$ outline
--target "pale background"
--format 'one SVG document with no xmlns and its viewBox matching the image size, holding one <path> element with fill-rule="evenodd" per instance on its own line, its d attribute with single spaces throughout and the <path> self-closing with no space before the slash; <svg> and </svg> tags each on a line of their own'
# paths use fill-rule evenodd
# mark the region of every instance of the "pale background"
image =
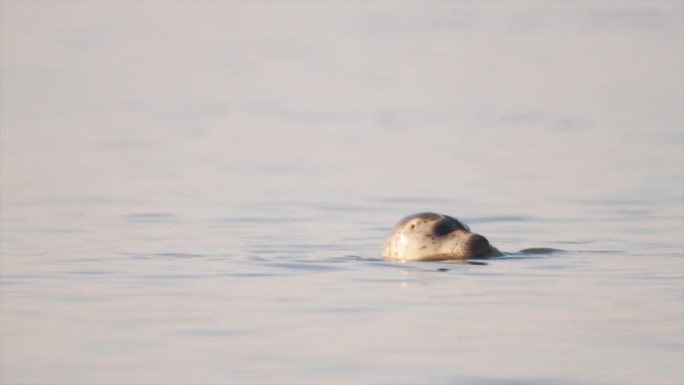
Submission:
<svg viewBox="0 0 684 385">
<path fill-rule="evenodd" d="M 682 384 L 684 373 L 684 7 L 680 1 L 387 2 L 115 1 L 1 1 L 0 6 L 0 257 L 0 382 L 10 384 L 242 384 L 251 383 Z M 397 265 L 379 261 L 379 250 L 390 227 L 404 215 L 426 210 L 456 215 L 505 251 L 549 246 L 565 252 L 535 257 L 516 255 L 481 266 L 442 266 L 438 264 Z"/>
</svg>

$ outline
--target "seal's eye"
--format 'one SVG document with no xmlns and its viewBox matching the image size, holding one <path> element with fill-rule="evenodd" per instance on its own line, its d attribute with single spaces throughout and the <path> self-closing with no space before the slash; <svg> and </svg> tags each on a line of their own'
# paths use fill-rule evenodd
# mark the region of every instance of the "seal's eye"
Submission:
<svg viewBox="0 0 684 385">
<path fill-rule="evenodd" d="M 440 222 L 434 227 L 433 231 L 437 236 L 441 236 L 446 235 L 452 232 L 453 230 L 453 226 L 446 222 Z"/>
</svg>

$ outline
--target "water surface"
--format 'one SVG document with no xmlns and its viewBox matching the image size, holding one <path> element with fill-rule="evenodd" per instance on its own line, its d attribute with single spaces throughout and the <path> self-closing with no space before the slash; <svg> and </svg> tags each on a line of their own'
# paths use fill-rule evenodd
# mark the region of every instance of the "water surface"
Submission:
<svg viewBox="0 0 684 385">
<path fill-rule="evenodd" d="M 680 2 L 508 2 L 496 5 L 476 2 L 209 2 L 139 3 L 65 2 L 2 2 L 0 216 L 0 381 L 4 384 L 509 384 L 681 384 L 684 380 L 684 40 L 683 8 Z M 392 263 L 381 261 L 380 249 L 391 227 L 402 217 L 423 210 L 455 215 L 508 254 L 476 263 Z"/>
</svg>

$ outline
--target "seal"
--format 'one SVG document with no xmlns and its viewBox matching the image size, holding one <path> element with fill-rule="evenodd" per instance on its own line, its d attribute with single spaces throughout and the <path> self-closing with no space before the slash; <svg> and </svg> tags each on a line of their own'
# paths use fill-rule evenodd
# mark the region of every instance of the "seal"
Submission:
<svg viewBox="0 0 684 385">
<path fill-rule="evenodd" d="M 484 236 L 471 232 L 467 225 L 452 217 L 445 215 L 433 213 L 420 213 L 403 218 L 394 228 L 383 247 L 382 255 L 384 259 L 394 261 L 435 261 L 458 260 L 489 257 L 502 255 L 499 251 L 491 245 Z"/>
</svg>

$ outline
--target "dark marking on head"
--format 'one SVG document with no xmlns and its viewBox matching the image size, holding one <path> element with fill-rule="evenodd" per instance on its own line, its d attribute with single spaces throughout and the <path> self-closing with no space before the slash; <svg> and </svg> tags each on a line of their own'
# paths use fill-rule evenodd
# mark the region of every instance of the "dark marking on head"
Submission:
<svg viewBox="0 0 684 385">
<path fill-rule="evenodd" d="M 438 222 L 434 225 L 432 232 L 437 236 L 444 236 L 456 230 L 456 228 L 452 222 L 451 222 L 446 219 L 443 220 Z"/>
</svg>

